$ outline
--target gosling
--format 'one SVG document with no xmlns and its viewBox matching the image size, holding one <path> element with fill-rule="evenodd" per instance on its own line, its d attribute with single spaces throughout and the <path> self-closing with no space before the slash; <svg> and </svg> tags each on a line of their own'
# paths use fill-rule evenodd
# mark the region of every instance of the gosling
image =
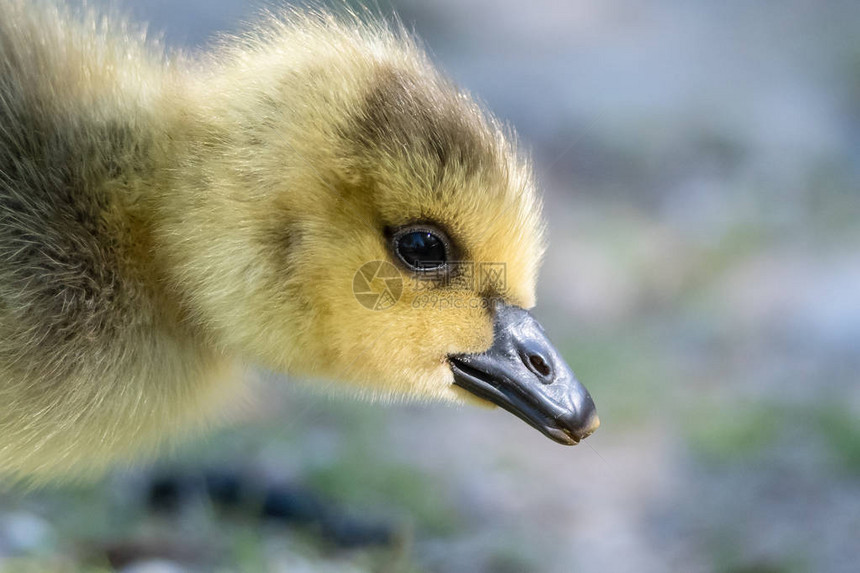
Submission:
<svg viewBox="0 0 860 573">
<path fill-rule="evenodd" d="M 437 71 L 415 41 L 401 30 L 354 16 L 313 11 L 280 13 L 202 57 L 167 53 L 122 19 L 83 14 L 43 1 L 0 0 L 0 475 L 36 481 L 96 474 L 112 464 L 154 453 L 166 439 L 207 423 L 241 391 L 247 365 L 254 364 L 294 376 L 343 381 L 339 387 L 361 396 L 490 402 L 511 412 L 559 443 L 574 444 L 595 431 L 598 421 L 592 400 L 528 311 L 535 303 L 535 280 L 544 245 L 540 203 L 527 160 L 517 151 L 513 134 Z"/>
</svg>

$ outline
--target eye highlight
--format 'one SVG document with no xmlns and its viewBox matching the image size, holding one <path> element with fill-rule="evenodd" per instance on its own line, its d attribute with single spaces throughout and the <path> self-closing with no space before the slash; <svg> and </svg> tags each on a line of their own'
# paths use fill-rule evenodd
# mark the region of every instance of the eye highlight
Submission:
<svg viewBox="0 0 860 573">
<path fill-rule="evenodd" d="M 445 234 L 436 229 L 425 227 L 407 227 L 397 232 L 392 239 L 392 247 L 396 255 L 406 266 L 415 271 L 432 271 L 445 266 L 449 259 L 449 242 Z"/>
</svg>

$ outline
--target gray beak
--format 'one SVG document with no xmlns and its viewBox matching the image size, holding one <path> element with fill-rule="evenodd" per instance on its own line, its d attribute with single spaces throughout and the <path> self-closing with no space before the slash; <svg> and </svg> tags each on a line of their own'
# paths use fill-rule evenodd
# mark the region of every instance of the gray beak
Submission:
<svg viewBox="0 0 860 573">
<path fill-rule="evenodd" d="M 549 341 L 540 323 L 525 309 L 495 302 L 494 345 L 485 353 L 448 356 L 455 384 L 477 396 L 509 411 L 557 442 L 567 445 L 574 445 L 594 432 L 600 426 L 594 403 L 588 391 L 576 378 L 571 370 Z"/>
</svg>

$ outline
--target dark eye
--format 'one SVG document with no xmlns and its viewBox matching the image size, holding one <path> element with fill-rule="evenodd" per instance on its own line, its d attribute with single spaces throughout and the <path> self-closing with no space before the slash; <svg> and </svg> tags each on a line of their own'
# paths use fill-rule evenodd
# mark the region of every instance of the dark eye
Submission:
<svg viewBox="0 0 860 573">
<path fill-rule="evenodd" d="M 393 248 L 398 257 L 408 266 L 414 270 L 421 271 L 433 270 L 445 265 L 448 259 L 448 253 L 447 240 L 442 233 L 436 230 L 411 228 L 400 231 L 393 237 Z"/>
</svg>

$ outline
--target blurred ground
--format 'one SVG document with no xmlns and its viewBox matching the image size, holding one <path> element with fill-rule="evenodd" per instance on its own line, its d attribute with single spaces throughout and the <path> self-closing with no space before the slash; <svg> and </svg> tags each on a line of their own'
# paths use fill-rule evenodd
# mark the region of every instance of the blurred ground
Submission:
<svg viewBox="0 0 860 573">
<path fill-rule="evenodd" d="M 306 528 L 286 528 L 223 515 L 209 503 L 197 503 L 167 518 L 145 512 L 139 491 L 152 469 L 116 474 L 96 485 L 0 496 L 0 571 L 108 571 L 104 547 L 132 541 L 181 546 L 187 550 L 140 571 L 224 571 L 623 572 L 853 572 L 860 556 L 860 185 L 860 3 L 802 0 L 774 3 L 732 1 L 436 1 L 402 0 L 395 7 L 451 75 L 516 127 L 533 153 L 546 198 L 551 247 L 544 263 L 537 313 L 597 402 L 603 427 L 583 445 L 570 449 L 556 445 L 504 412 L 431 406 L 367 405 L 319 397 L 278 381 L 267 382 L 261 408 L 212 438 L 187 445 L 161 467 L 228 466 L 300 483 L 337 501 L 344 511 L 396 523 L 400 539 L 394 547 L 372 550 L 333 549 Z M 233 30 L 255 10 L 244 1 L 147 1 L 123 4 L 175 46 L 202 46 L 215 30 Z"/>
</svg>

